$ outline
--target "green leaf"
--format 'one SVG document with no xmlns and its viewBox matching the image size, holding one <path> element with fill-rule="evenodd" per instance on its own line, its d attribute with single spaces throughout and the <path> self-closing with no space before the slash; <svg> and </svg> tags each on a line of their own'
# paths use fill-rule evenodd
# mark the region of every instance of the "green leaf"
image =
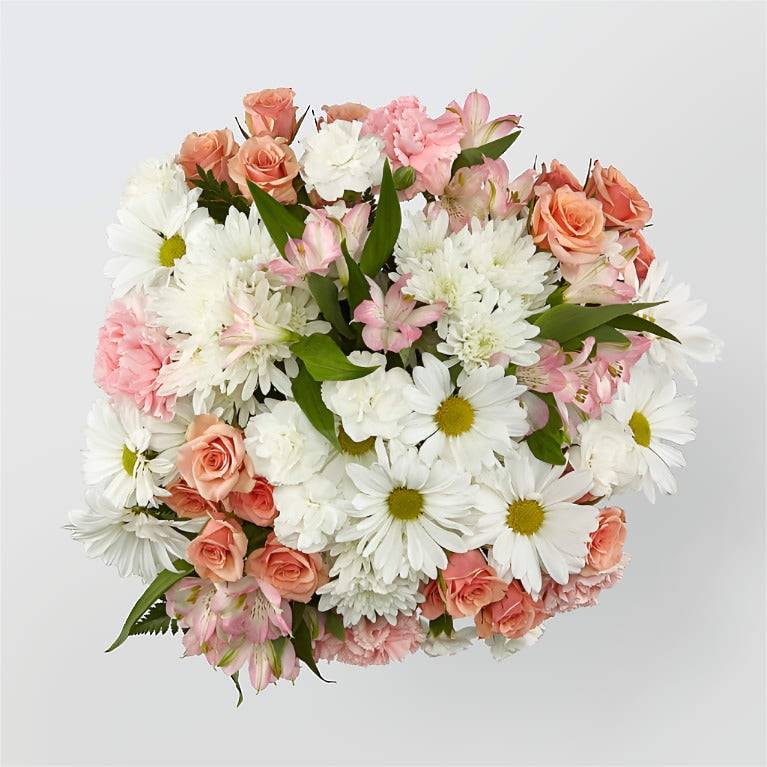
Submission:
<svg viewBox="0 0 767 767">
<path fill-rule="evenodd" d="M 444 633 L 446 636 L 451 637 L 454 632 L 453 618 L 446 612 L 435 619 L 430 621 L 429 626 L 429 633 L 435 638 Z"/>
<path fill-rule="evenodd" d="M 650 333 L 678 343 L 682 343 L 679 339 L 664 328 L 649 320 L 643 317 L 632 315 L 622 315 L 609 322 L 609 326 L 626 330 L 645 333 Z"/>
<path fill-rule="evenodd" d="M 110 652 L 122 644 L 129 636 L 133 627 L 154 603 L 158 599 L 163 595 L 176 583 L 193 571 L 193 566 L 183 560 L 175 560 L 174 565 L 178 571 L 166 570 L 162 571 L 147 588 L 136 603 L 127 618 L 118 636 L 106 652 Z"/>
<path fill-rule="evenodd" d="M 384 165 L 378 203 L 376 210 L 374 222 L 363 249 L 360 261 L 360 267 L 363 273 L 371 276 L 376 275 L 392 254 L 401 226 L 401 213 L 399 201 L 394 185 L 391 169 L 387 159 Z"/>
<path fill-rule="evenodd" d="M 198 164 L 197 169 L 198 177 L 190 179 L 191 183 L 203 190 L 198 199 L 198 205 L 207 209 L 212 218 L 220 223 L 224 222 L 229 212 L 230 207 L 234 207 L 241 212 L 248 213 L 250 206 L 245 197 L 237 192 L 233 192 L 226 181 L 219 182 L 211 171 L 206 171 Z"/>
<path fill-rule="evenodd" d="M 238 699 L 236 705 L 237 709 L 243 702 L 244 698 L 241 686 L 239 680 L 239 670 L 230 676 L 236 688 L 238 695 Z"/>
<path fill-rule="evenodd" d="M 589 307 L 572 304 L 561 304 L 553 307 L 537 315 L 533 321 L 541 329 L 540 337 L 554 340 L 563 343 L 579 336 L 588 335 L 590 331 L 623 315 L 630 315 L 637 311 L 657 305 L 662 302 L 652 303 L 616 304 L 593 307 Z"/>
<path fill-rule="evenodd" d="M 552 394 L 536 394 L 548 405 L 549 417 L 545 426 L 529 435 L 526 439 L 527 444 L 534 456 L 540 460 L 553 465 L 564 465 L 566 461 L 562 449 L 564 438 L 562 426 L 562 420 Z"/>
<path fill-rule="evenodd" d="M 325 627 L 328 632 L 341 641 L 345 640 L 346 633 L 345 630 L 342 617 L 335 611 L 323 612 L 325 619 Z"/>
<path fill-rule="evenodd" d="M 340 334 L 348 338 L 354 338 L 353 334 L 341 311 L 338 293 L 335 283 L 329 278 L 313 273 L 307 273 L 307 281 L 310 289 L 323 315 Z"/>
<path fill-rule="evenodd" d="M 239 520 L 242 528 L 247 538 L 247 546 L 246 555 L 257 549 L 262 548 L 271 529 L 262 527 L 250 522 Z"/>
<path fill-rule="evenodd" d="M 351 380 L 363 377 L 375 371 L 377 367 L 363 367 L 355 365 L 349 361 L 330 336 L 319 333 L 315 333 L 296 342 L 290 347 L 295 356 L 304 362 L 309 373 L 315 381 L 342 380 Z"/>
<path fill-rule="evenodd" d="M 332 680 L 327 680 L 320 674 L 313 655 L 311 635 L 309 628 L 303 618 L 303 611 L 304 605 L 299 603 L 292 603 L 293 615 L 293 633 L 291 640 L 295 650 L 296 656 L 301 660 L 309 667 L 311 671 L 323 681 L 329 682 Z M 301 608 L 297 607 L 301 604 Z"/>
<path fill-rule="evenodd" d="M 176 633 L 178 629 L 177 622 L 167 614 L 165 601 L 162 597 L 148 609 L 144 614 L 131 628 L 129 633 L 131 636 L 136 635 L 150 635 L 165 634 L 170 629 L 172 634 Z"/>
<path fill-rule="evenodd" d="M 628 346 L 629 342 L 628 338 L 623 334 L 610 325 L 605 324 L 597 327 L 586 333 L 569 340 L 562 344 L 562 348 L 566 351 L 576 351 L 580 350 L 586 337 L 593 337 L 596 343 L 609 343 Z"/>
<path fill-rule="evenodd" d="M 311 376 L 303 363 L 299 362 L 299 371 L 298 376 L 292 380 L 292 392 L 295 400 L 315 429 L 328 439 L 335 449 L 340 451 L 333 414 L 327 407 L 322 399 L 320 383 Z"/>
<path fill-rule="evenodd" d="M 462 167 L 468 167 L 482 163 L 485 157 L 493 159 L 498 159 L 516 140 L 520 136 L 520 131 L 516 131 L 508 135 L 478 147 L 464 149 L 456 158 L 451 169 L 453 174 Z"/>
<path fill-rule="evenodd" d="M 278 250 L 283 254 L 288 238 L 301 238 L 304 230 L 304 222 L 292 213 L 284 206 L 249 180 L 247 184 L 261 218 Z"/>
<path fill-rule="evenodd" d="M 347 292 L 348 300 L 352 314 L 358 305 L 363 301 L 370 298 L 370 290 L 369 285 L 357 262 L 353 260 L 348 251 L 345 240 L 342 243 L 342 250 L 349 276 L 347 287 Z"/>
</svg>

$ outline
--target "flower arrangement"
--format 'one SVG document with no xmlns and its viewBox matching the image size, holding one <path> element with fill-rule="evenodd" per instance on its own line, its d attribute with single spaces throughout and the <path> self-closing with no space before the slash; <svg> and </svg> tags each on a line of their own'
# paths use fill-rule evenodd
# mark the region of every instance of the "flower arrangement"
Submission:
<svg viewBox="0 0 767 767">
<path fill-rule="evenodd" d="M 678 391 L 675 376 L 695 380 L 689 362 L 715 360 L 722 344 L 698 323 L 706 308 L 683 284 L 673 284 L 644 236 L 653 211 L 638 189 L 615 167 L 591 163 L 584 182 L 558 160 L 511 177 L 502 155 L 521 134 L 519 115 L 491 118 L 488 99 L 477 91 L 432 118 L 418 99 L 404 96 L 376 110 L 352 103 L 325 107 L 311 128 L 298 118 L 292 89 L 280 88 L 246 95 L 241 141 L 228 129 L 186 136 L 174 158 L 144 163 L 127 183 L 108 237 L 113 297 L 98 338 L 94 379 L 109 398 L 95 404 L 88 417 L 84 466 L 88 508 L 71 513 L 69 528 L 90 555 L 148 583 L 110 650 L 132 635 L 180 632 L 186 656 L 200 655 L 239 684 L 243 668 L 256 691 L 328 660 L 358 665 L 385 664 L 421 649 L 430 655 L 451 654 L 481 639 L 500 660 L 537 641 L 551 617 L 591 604 L 620 579 L 626 565 L 626 517 L 612 496 L 628 491 L 674 493 L 684 445 L 694 437 L 693 398 Z"/>
</svg>

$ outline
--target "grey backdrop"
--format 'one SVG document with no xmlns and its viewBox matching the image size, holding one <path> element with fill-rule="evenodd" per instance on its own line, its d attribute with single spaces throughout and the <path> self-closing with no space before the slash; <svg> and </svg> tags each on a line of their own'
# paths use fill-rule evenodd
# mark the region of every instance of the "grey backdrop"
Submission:
<svg viewBox="0 0 767 767">
<path fill-rule="evenodd" d="M 298 5 L 5 3 L 3 9 L 3 553 L 3 756 L 5 764 L 184 764 L 287 763 L 758 763 L 764 759 L 764 7 L 760 4 L 478 4 Z M 329 668 L 336 685 L 326 685 L 304 672 L 298 684 L 271 688 L 235 711 L 232 685 L 200 659 L 181 660 L 178 639 L 132 639 L 112 655 L 103 654 L 141 588 L 85 556 L 62 529 L 68 509 L 81 504 L 80 456 L 83 422 L 96 390 L 91 381 L 94 344 L 110 290 L 100 271 L 107 256 L 104 228 L 112 220 L 124 178 L 142 158 L 173 151 L 187 132 L 231 125 L 245 91 L 280 85 L 295 86 L 301 105 L 360 100 L 376 106 L 399 94 L 419 93 L 434 111 L 477 86 L 491 96 L 495 113 L 522 112 L 525 132 L 508 156 L 513 171 L 555 156 L 582 174 L 590 156 L 618 164 L 650 200 L 656 212 L 649 238 L 660 256 L 711 305 L 706 323 L 727 340 L 722 364 L 700 368 L 698 440 L 685 451 L 689 462 L 677 495 L 652 506 L 639 497 L 628 501 L 632 563 L 621 586 L 604 596 L 600 607 L 555 619 L 540 645 L 500 666 L 480 647 L 458 657 L 432 660 L 422 655 L 384 669 Z"/>
</svg>

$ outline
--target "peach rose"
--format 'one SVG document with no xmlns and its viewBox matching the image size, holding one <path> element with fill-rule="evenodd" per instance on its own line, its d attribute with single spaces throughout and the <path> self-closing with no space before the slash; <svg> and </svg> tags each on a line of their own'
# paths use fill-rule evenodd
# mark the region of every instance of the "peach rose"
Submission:
<svg viewBox="0 0 767 767">
<path fill-rule="evenodd" d="M 215 514 L 218 510 L 216 504 L 202 497 L 196 489 L 190 486 L 181 478 L 166 487 L 170 495 L 162 500 L 168 507 L 180 517 L 193 518 Z"/>
<path fill-rule="evenodd" d="M 323 105 L 322 109 L 327 115 L 326 123 L 330 124 L 336 120 L 351 121 L 364 121 L 370 111 L 370 108 L 361 104 L 352 102 L 335 105 Z"/>
<path fill-rule="evenodd" d="M 486 638 L 493 634 L 499 634 L 509 639 L 521 637 L 549 617 L 541 602 L 535 600 L 524 590 L 519 582 L 515 580 L 508 585 L 505 596 L 499 601 L 494 602 L 482 608 L 475 618 L 477 633 L 480 638 Z"/>
<path fill-rule="evenodd" d="M 639 231 L 632 233 L 632 238 L 636 240 L 639 248 L 638 254 L 634 260 L 634 265 L 636 273 L 640 283 L 646 278 L 649 267 L 655 259 L 654 251 Z"/>
<path fill-rule="evenodd" d="M 277 513 L 273 498 L 273 487 L 264 477 L 256 477 L 253 488 L 248 492 L 232 492 L 223 500 L 224 508 L 228 511 L 245 520 L 260 526 L 272 526 Z"/>
<path fill-rule="evenodd" d="M 534 242 L 550 252 L 565 264 L 578 265 L 591 263 L 603 252 L 606 245 L 606 239 L 604 231 L 605 222 L 600 203 L 596 200 L 587 198 L 584 192 L 571 190 L 567 185 L 554 190 L 547 184 L 535 186 L 535 192 L 538 198 L 533 211 L 531 225 Z"/>
<path fill-rule="evenodd" d="M 285 598 L 304 603 L 308 603 L 319 587 L 329 581 L 327 571 L 320 554 L 308 554 L 286 547 L 279 542 L 272 532 L 266 539 L 264 547 L 253 551 L 246 560 L 245 569 L 246 574 L 267 581 Z"/>
<path fill-rule="evenodd" d="M 547 169 L 546 164 L 542 162 L 542 171 L 536 181 L 536 185 L 548 184 L 554 190 L 564 186 L 568 186 L 575 191 L 582 191 L 582 187 L 580 183 L 568 167 L 555 159 L 551 164 L 551 168 Z"/>
<path fill-rule="evenodd" d="M 176 160 L 182 167 L 188 181 L 199 177 L 197 170 L 198 165 L 206 171 L 211 171 L 216 179 L 220 182 L 230 182 L 228 163 L 231 158 L 236 155 L 239 148 L 230 129 L 210 131 L 202 134 L 190 133 L 183 142 Z"/>
<path fill-rule="evenodd" d="M 466 553 L 451 554 L 448 563 L 439 580 L 441 593 L 448 612 L 454 618 L 474 617 L 483 607 L 502 598 L 506 592 L 508 586 L 487 563 L 482 553 L 478 550 L 473 550 Z"/>
<path fill-rule="evenodd" d="M 621 561 L 627 533 L 624 511 L 617 507 L 607 507 L 600 510 L 599 522 L 598 527 L 592 534 L 586 564 L 583 573 L 587 575 L 596 572 L 604 572 L 612 569 Z"/>
<path fill-rule="evenodd" d="M 602 202 L 602 209 L 609 226 L 632 229 L 640 229 L 648 223 L 652 214 L 652 209 L 636 188 L 615 167 L 610 166 L 605 170 L 597 160 L 585 188 L 586 195 Z"/>
<path fill-rule="evenodd" d="M 247 538 L 239 524 L 232 520 L 211 518 L 198 536 L 190 542 L 185 557 L 194 567 L 199 577 L 218 582 L 226 581 L 230 582 L 239 580 L 243 576 L 244 558 L 247 548 Z"/>
<path fill-rule="evenodd" d="M 293 138 L 296 130 L 296 108 L 293 102 L 295 94 L 291 88 L 276 88 L 263 90 L 247 94 L 243 100 L 246 122 L 252 135 L 268 135 L 274 138 L 281 137 L 289 141 Z"/>
<path fill-rule="evenodd" d="M 421 614 L 428 620 L 434 620 L 445 613 L 445 604 L 439 589 L 439 585 L 437 580 L 432 580 L 421 586 L 420 591 L 424 597 L 424 601 L 420 605 Z"/>
<path fill-rule="evenodd" d="M 298 175 L 299 165 L 295 155 L 284 138 L 273 138 L 269 135 L 253 136 L 244 142 L 236 155 L 230 159 L 228 166 L 230 177 L 237 184 L 242 194 L 249 200 L 253 199 L 247 184 L 249 180 L 283 204 L 294 204 L 298 198 L 293 186 L 293 180 Z"/>
<path fill-rule="evenodd" d="M 209 414 L 197 416 L 187 429 L 187 441 L 179 450 L 177 456 L 177 467 L 182 477 L 189 486 L 195 488 L 204 499 L 212 501 L 220 501 L 231 492 L 250 492 L 254 483 L 252 465 L 245 449 L 242 432 Z"/>
</svg>

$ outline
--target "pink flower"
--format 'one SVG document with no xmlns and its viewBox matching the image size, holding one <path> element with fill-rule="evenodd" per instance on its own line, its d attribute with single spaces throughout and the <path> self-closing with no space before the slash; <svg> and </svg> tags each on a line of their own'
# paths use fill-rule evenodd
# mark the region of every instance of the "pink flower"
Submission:
<svg viewBox="0 0 767 767">
<path fill-rule="evenodd" d="M 275 259 L 269 262 L 268 268 L 271 273 L 278 275 L 290 286 L 310 272 L 325 275 L 333 262 L 342 257 L 339 229 L 328 218 L 317 218 L 306 224 L 302 239 L 288 239 L 284 259 Z"/>
<path fill-rule="evenodd" d="M 626 279 L 626 270 L 632 262 L 639 250 L 636 240 L 624 237 L 616 240 L 615 247 L 610 246 L 608 254 L 598 256 L 592 263 L 578 264 L 561 264 L 562 274 L 570 284 L 565 291 L 563 297 L 565 302 L 583 304 L 588 303 L 607 304 L 631 302 L 635 295 L 635 290 Z"/>
<path fill-rule="evenodd" d="M 218 586 L 210 607 L 218 616 L 220 629 L 230 637 L 242 637 L 252 643 L 261 643 L 267 640 L 289 635 L 291 631 L 292 616 L 289 604 L 272 585 L 263 580 L 250 576 L 238 579 L 234 582 Z"/>
<path fill-rule="evenodd" d="M 122 397 L 131 401 L 143 412 L 166 421 L 173 419 L 176 395 L 162 396 L 158 394 L 158 375 L 161 369 L 169 360 L 175 348 L 162 329 L 150 325 L 144 295 L 133 294 L 111 304 L 108 310 L 106 321 L 100 330 L 94 372 L 95 382 L 108 394 L 116 398 Z"/>
<path fill-rule="evenodd" d="M 399 97 L 384 107 L 370 111 L 363 126 L 362 135 L 376 134 L 384 140 L 393 171 L 404 166 L 412 167 L 416 173 L 415 183 L 405 191 L 404 195 L 408 200 L 424 190 L 436 196 L 441 194 L 450 177 L 452 163 L 461 150 L 460 142 L 465 133 L 460 117 L 449 110 L 436 119 L 429 118 L 417 97 Z"/>
<path fill-rule="evenodd" d="M 292 183 L 299 173 L 299 164 L 293 151 L 289 146 L 285 138 L 273 138 L 269 135 L 256 135 L 244 142 L 236 155 L 229 160 L 228 167 L 229 175 L 247 200 L 253 200 L 247 181 L 251 182 L 283 204 L 294 204 L 298 198 Z"/>
<path fill-rule="evenodd" d="M 600 512 L 598 528 L 592 534 L 586 564 L 583 573 L 588 574 L 595 572 L 606 572 L 611 570 L 619 564 L 623 556 L 623 549 L 627 533 L 624 511 L 617 507 L 604 507 Z"/>
<path fill-rule="evenodd" d="M 232 492 L 224 498 L 223 503 L 225 509 L 242 519 L 260 526 L 273 526 L 273 521 L 277 514 L 277 510 L 273 499 L 273 487 L 264 477 L 255 477 L 253 488 L 248 492 Z"/>
<path fill-rule="evenodd" d="M 236 155 L 239 147 L 229 129 L 210 131 L 202 134 L 190 133 L 183 142 L 176 161 L 183 169 L 188 181 L 199 177 L 197 166 L 202 167 L 206 171 L 211 171 L 216 179 L 221 182 L 226 182 L 230 181 L 228 166 L 229 160 Z"/>
<path fill-rule="evenodd" d="M 634 230 L 643 228 L 650 220 L 652 213 L 652 209 L 633 184 L 628 181 L 614 166 L 610 166 L 605 170 L 598 160 L 594 165 L 585 189 L 586 195 L 600 201 L 607 225 Z"/>
<path fill-rule="evenodd" d="M 520 115 L 509 115 L 489 120 L 490 104 L 487 97 L 475 90 L 468 95 L 462 109 L 455 100 L 447 106 L 447 110 L 456 114 L 461 120 L 465 133 L 460 143 L 462 149 L 482 146 L 507 135 L 519 124 Z"/>
<path fill-rule="evenodd" d="M 555 159 L 552 161 L 550 171 L 543 162 L 542 165 L 542 172 L 535 181 L 536 186 L 541 185 L 548 184 L 553 191 L 565 185 L 574 191 L 582 191 L 583 189 L 580 183 L 568 167 Z"/>
<path fill-rule="evenodd" d="M 488 565 L 482 552 L 477 549 L 468 552 L 450 555 L 447 567 L 441 572 L 438 580 L 448 613 L 454 618 L 473 617 L 485 606 L 504 597 L 507 589 L 506 583 L 498 577 L 494 569 Z"/>
<path fill-rule="evenodd" d="M 328 582 L 327 570 L 319 554 L 308 554 L 286 547 L 277 540 L 274 534 L 270 532 L 263 547 L 254 551 L 248 556 L 245 567 L 246 573 L 270 584 L 285 598 L 304 603 L 308 603 L 318 588 Z"/>
<path fill-rule="evenodd" d="M 346 641 L 338 653 L 336 659 L 341 662 L 359 666 L 384 665 L 394 660 L 401 661 L 409 654 L 416 651 L 424 639 L 424 631 L 417 617 L 399 614 L 395 625 L 391 625 L 385 618 L 379 617 L 373 622 L 364 618 L 356 625 L 346 630 Z"/>
<path fill-rule="evenodd" d="M 388 289 L 385 298 L 381 288 L 369 277 L 371 298 L 360 303 L 354 311 L 354 320 L 365 325 L 362 334 L 363 339 L 368 348 L 374 351 L 384 351 L 398 352 L 412 345 L 422 334 L 421 328 L 441 318 L 445 310 L 445 304 L 441 302 L 416 308 L 416 301 L 402 292 L 411 274 L 403 276 Z"/>
<path fill-rule="evenodd" d="M 246 454 L 242 432 L 212 415 L 197 415 L 187 430 L 187 442 L 179 448 L 177 456 L 177 467 L 181 475 L 188 485 L 195 488 L 203 498 L 213 501 L 220 501 L 232 491 L 247 492 L 251 490 L 254 482 L 250 459 Z"/>
<path fill-rule="evenodd" d="M 507 191 L 507 202 L 506 215 L 517 215 L 522 209 L 526 207 L 533 195 L 535 183 L 535 171 L 531 168 L 525 171 L 513 180 L 509 185 Z"/>
<path fill-rule="evenodd" d="M 353 121 L 364 121 L 370 112 L 370 108 L 362 104 L 351 102 L 335 105 L 323 105 L 322 109 L 326 114 L 327 120 L 328 125 L 336 120 Z"/>
<path fill-rule="evenodd" d="M 597 604 L 598 597 L 602 590 L 612 587 L 621 579 L 625 568 L 629 561 L 628 555 L 624 555 L 620 562 L 609 571 L 589 574 L 572 574 L 566 584 L 560 585 L 547 576 L 544 576 L 540 599 L 546 612 L 550 614 L 566 612 L 583 607 L 593 606 Z"/>
<path fill-rule="evenodd" d="M 216 504 L 202 497 L 196 489 L 189 486 L 183 479 L 179 479 L 165 488 L 171 494 L 167 497 L 163 498 L 163 502 L 180 517 L 189 518 L 195 518 L 214 515 L 219 509 Z"/>
<path fill-rule="evenodd" d="M 264 89 L 263 90 L 247 94 L 243 100 L 247 124 L 252 136 L 268 135 L 274 138 L 281 137 L 288 141 L 292 140 L 296 129 L 296 108 L 293 103 L 295 92 L 289 88 Z"/>
<path fill-rule="evenodd" d="M 499 634 L 508 639 L 519 638 L 543 622 L 549 615 L 540 601 L 535 600 L 524 590 L 519 582 L 514 580 L 508 586 L 503 598 L 484 607 L 475 617 L 475 622 L 477 629 L 477 635 L 481 638 L 486 638 L 493 634 Z"/>
<path fill-rule="evenodd" d="M 212 582 L 196 577 L 185 577 L 166 592 L 166 611 L 169 617 L 176 619 L 181 627 L 189 629 L 184 635 L 183 639 L 186 655 L 190 656 L 208 653 L 217 642 L 218 638 L 216 632 L 219 625 L 219 617 L 210 606 L 217 591 Z"/>
<path fill-rule="evenodd" d="M 440 591 L 438 580 L 432 580 L 420 586 L 419 592 L 424 596 L 424 600 L 420 605 L 421 614 L 428 620 L 434 620 L 444 614 L 446 609 L 444 600 Z"/>
<path fill-rule="evenodd" d="M 199 576 L 216 582 L 227 581 L 237 581 L 243 576 L 244 558 L 247 548 L 247 538 L 237 522 L 223 519 L 211 518 L 197 537 L 191 541 L 187 549 L 186 558 L 194 567 Z"/>
<path fill-rule="evenodd" d="M 217 651 L 217 657 L 213 663 L 230 676 L 240 670 L 247 662 L 249 679 L 253 688 L 259 692 L 271 684 L 276 684 L 279 679 L 295 680 L 299 674 L 300 668 L 292 642 L 284 640 L 268 640 L 262 643 L 253 643 L 243 640 L 235 641 Z"/>
</svg>

